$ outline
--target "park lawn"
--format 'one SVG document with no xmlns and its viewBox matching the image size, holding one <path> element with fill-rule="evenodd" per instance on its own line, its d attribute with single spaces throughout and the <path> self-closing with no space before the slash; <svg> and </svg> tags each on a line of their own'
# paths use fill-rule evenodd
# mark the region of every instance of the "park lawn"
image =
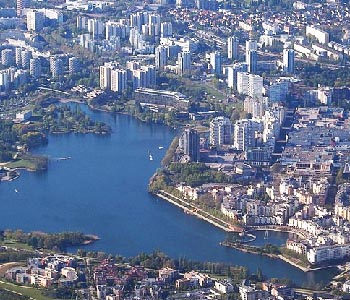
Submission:
<svg viewBox="0 0 350 300">
<path fill-rule="evenodd" d="M 7 246 L 12 248 L 21 249 L 32 251 L 33 251 L 33 248 L 27 244 L 26 243 L 16 242 L 18 241 L 9 240 L 5 239 L 5 240 L 0 242 L 0 245 L 3 246 Z"/>
<path fill-rule="evenodd" d="M 208 95 L 212 97 L 214 96 L 217 102 L 218 101 L 223 100 L 226 98 L 225 93 L 225 91 L 220 92 L 211 85 L 212 84 L 214 83 L 210 82 L 202 81 L 197 81 L 191 80 L 187 78 L 184 78 L 183 81 L 188 87 L 196 88 L 198 89 L 205 90 L 208 94 Z"/>
<path fill-rule="evenodd" d="M 0 288 L 5 289 L 7 289 L 11 291 L 15 291 L 16 292 L 26 296 L 31 297 L 36 300 L 52 300 L 52 298 L 49 298 L 43 295 L 42 294 L 40 290 L 35 288 L 29 287 L 24 287 L 15 285 L 11 283 L 3 282 L 5 281 L 0 281 Z"/>
<path fill-rule="evenodd" d="M 30 160 L 22 159 L 7 163 L 5 166 L 6 167 L 14 169 L 15 168 L 20 168 L 32 170 L 35 170 L 37 166 L 36 163 Z"/>
</svg>

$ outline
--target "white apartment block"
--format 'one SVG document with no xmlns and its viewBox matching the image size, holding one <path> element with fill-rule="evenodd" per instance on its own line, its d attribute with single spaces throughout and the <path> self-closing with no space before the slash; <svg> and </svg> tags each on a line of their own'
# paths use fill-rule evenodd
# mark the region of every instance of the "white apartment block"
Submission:
<svg viewBox="0 0 350 300">
<path fill-rule="evenodd" d="M 310 263 L 314 264 L 322 262 L 327 261 L 342 259 L 345 257 L 349 256 L 350 252 L 350 244 L 345 244 L 347 245 L 337 245 L 323 246 L 315 247 L 308 249 L 307 254 L 307 258 Z"/>
<path fill-rule="evenodd" d="M 125 70 L 119 69 L 113 69 L 115 70 L 111 70 L 111 90 L 115 92 L 122 93 L 126 88 L 127 77 L 127 73 Z"/>
<path fill-rule="evenodd" d="M 263 128 L 263 124 L 262 124 L 261 120 L 255 119 L 243 119 L 236 121 L 236 122 L 234 126 L 234 147 L 238 150 L 246 151 L 249 147 L 255 147 L 256 145 L 256 137 L 257 133 L 261 132 Z"/>
<path fill-rule="evenodd" d="M 329 35 L 327 32 L 315 27 L 316 26 L 309 25 L 307 26 L 306 27 L 306 36 L 310 35 L 314 37 L 318 40 L 319 43 L 324 44 L 328 44 L 329 42 Z"/>
<path fill-rule="evenodd" d="M 262 98 L 263 84 L 263 79 L 261 76 L 244 72 L 237 72 L 237 91 L 241 94 L 247 95 L 254 98 Z"/>
<path fill-rule="evenodd" d="M 258 98 L 246 97 L 244 101 L 244 111 L 248 113 L 251 113 L 253 118 L 258 118 L 263 116 L 267 107 L 267 103 L 266 98 Z"/>
<path fill-rule="evenodd" d="M 228 118 L 224 117 L 218 117 L 213 119 L 210 123 L 210 137 L 209 135 L 210 144 L 214 146 L 219 146 L 225 144 L 231 144 L 232 126 L 231 122 Z"/>
<path fill-rule="evenodd" d="M 30 31 L 39 31 L 43 28 L 44 18 L 44 14 L 41 12 L 34 10 L 29 10 L 27 13 L 27 30 Z"/>
</svg>

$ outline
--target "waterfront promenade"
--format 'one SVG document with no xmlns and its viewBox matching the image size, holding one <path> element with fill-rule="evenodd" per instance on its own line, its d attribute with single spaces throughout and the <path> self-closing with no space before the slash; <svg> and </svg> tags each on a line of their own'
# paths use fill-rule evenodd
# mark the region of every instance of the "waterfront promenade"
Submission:
<svg viewBox="0 0 350 300">
<path fill-rule="evenodd" d="M 161 189 L 156 195 L 161 198 L 179 207 L 184 210 L 184 212 L 194 215 L 201 219 L 202 219 L 215 226 L 227 232 L 241 232 L 242 229 L 231 224 L 214 216 L 193 204 L 185 200 L 175 196 Z"/>
</svg>

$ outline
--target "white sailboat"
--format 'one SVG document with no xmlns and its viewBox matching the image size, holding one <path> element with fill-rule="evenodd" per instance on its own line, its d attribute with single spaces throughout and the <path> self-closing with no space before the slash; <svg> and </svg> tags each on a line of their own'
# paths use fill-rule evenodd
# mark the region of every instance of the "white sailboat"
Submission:
<svg viewBox="0 0 350 300">
<path fill-rule="evenodd" d="M 149 160 L 152 161 L 153 161 L 153 157 L 150 151 L 149 152 Z"/>
<path fill-rule="evenodd" d="M 265 230 L 264 237 L 264 239 L 268 239 L 269 238 L 269 234 L 268 230 Z"/>
</svg>

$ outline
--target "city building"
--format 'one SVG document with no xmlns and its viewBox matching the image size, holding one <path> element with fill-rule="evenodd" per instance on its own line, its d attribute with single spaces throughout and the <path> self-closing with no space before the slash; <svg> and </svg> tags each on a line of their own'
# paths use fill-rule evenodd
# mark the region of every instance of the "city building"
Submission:
<svg viewBox="0 0 350 300">
<path fill-rule="evenodd" d="M 30 59 L 32 58 L 32 54 L 30 50 L 25 49 L 21 51 L 21 67 L 24 69 L 29 69 L 30 67 Z M 16 59 L 17 61 L 17 57 L 16 55 Z M 17 53 L 16 54 L 17 56 Z"/>
<path fill-rule="evenodd" d="M 8 91 L 10 87 L 10 77 L 7 71 L 8 70 L 0 70 L 0 91 Z"/>
<path fill-rule="evenodd" d="M 44 21 L 44 14 L 41 12 L 34 10 L 30 10 L 28 11 L 27 12 L 27 30 L 37 32 L 43 29 Z"/>
<path fill-rule="evenodd" d="M 252 39 L 250 39 L 246 41 L 246 46 L 245 53 L 246 63 L 248 67 L 248 72 L 251 73 L 255 73 L 257 70 L 257 41 Z"/>
<path fill-rule="evenodd" d="M 115 92 L 121 93 L 125 90 L 126 90 L 127 77 L 127 73 L 126 70 L 118 69 L 114 69 L 112 70 L 111 71 L 111 90 Z"/>
<path fill-rule="evenodd" d="M 212 73 L 219 75 L 222 73 L 221 66 L 221 56 L 220 52 L 216 51 L 211 53 L 210 54 L 210 64 Z"/>
<path fill-rule="evenodd" d="M 18 47 L 16 47 L 15 50 L 15 59 L 16 65 L 17 67 L 21 67 L 22 65 L 22 48 Z"/>
<path fill-rule="evenodd" d="M 253 118 L 259 118 L 263 116 L 268 105 L 267 104 L 267 99 L 265 98 L 258 98 L 246 97 L 244 101 L 244 111 L 251 114 Z"/>
<path fill-rule="evenodd" d="M 22 13 L 23 9 L 31 7 L 30 6 L 30 0 L 17 0 L 16 5 L 17 3 L 16 7 L 17 11 L 17 16 L 22 16 Z"/>
<path fill-rule="evenodd" d="M 228 38 L 228 59 L 233 60 L 234 60 L 238 59 L 239 53 L 239 41 L 237 37 L 233 36 Z"/>
<path fill-rule="evenodd" d="M 161 36 L 162 38 L 171 37 L 173 33 L 172 30 L 172 23 L 170 22 L 163 22 L 162 21 L 160 30 L 161 32 Z"/>
<path fill-rule="evenodd" d="M 30 59 L 30 75 L 35 78 L 37 78 L 41 76 L 41 62 L 39 58 L 34 58 Z"/>
<path fill-rule="evenodd" d="M 294 74 L 295 64 L 294 62 L 295 58 L 295 54 L 293 49 L 287 48 L 285 49 L 283 49 L 283 71 L 286 73 L 290 74 Z"/>
<path fill-rule="evenodd" d="M 191 161 L 196 162 L 200 160 L 200 140 L 199 133 L 194 129 L 190 128 L 186 128 L 183 132 L 179 140 L 179 146 L 181 150 L 182 148 L 184 155 L 186 155 L 187 156 L 189 161 Z"/>
<path fill-rule="evenodd" d="M 185 74 L 189 74 L 189 73 L 191 69 L 191 56 L 190 52 L 182 52 L 178 54 L 177 67 L 177 74 L 181 76 L 182 76 Z"/>
<path fill-rule="evenodd" d="M 59 79 L 59 77 L 63 75 L 63 62 L 61 58 L 56 56 L 51 56 L 50 59 L 50 69 L 52 78 Z"/>
<path fill-rule="evenodd" d="M 227 84 L 229 88 L 233 88 L 237 90 L 237 73 L 240 72 L 247 72 L 247 65 L 244 63 L 237 63 L 232 66 L 230 66 L 226 68 L 227 80 Z"/>
<path fill-rule="evenodd" d="M 234 127 L 234 146 L 237 150 L 241 150 L 244 151 L 251 147 L 256 147 L 257 145 L 257 134 L 258 134 L 263 131 L 263 126 L 262 122 L 256 119 L 242 119 L 235 122 Z"/>
<path fill-rule="evenodd" d="M 159 45 L 155 50 L 155 65 L 157 69 L 162 70 L 163 70 L 165 65 L 166 65 L 167 61 L 167 49 L 165 46 Z"/>
<path fill-rule="evenodd" d="M 15 57 L 12 49 L 5 49 L 1 51 L 1 61 L 2 65 L 6 67 L 11 66 L 13 66 L 15 62 Z"/>
<path fill-rule="evenodd" d="M 217 117 L 213 119 L 210 123 L 210 130 L 209 141 L 211 145 L 220 147 L 222 145 L 227 144 L 231 144 L 232 134 L 232 126 L 231 122 L 228 118 L 224 117 L 220 116 L 222 117 Z"/>
<path fill-rule="evenodd" d="M 70 75 L 73 75 L 79 72 L 80 72 L 80 63 L 78 58 L 74 57 L 70 57 L 68 60 L 68 70 Z"/>
<path fill-rule="evenodd" d="M 263 79 L 261 76 L 244 72 L 237 72 L 237 89 L 238 93 L 245 95 L 247 95 L 253 98 L 262 98 L 263 84 Z"/>
<path fill-rule="evenodd" d="M 151 89 L 149 88 L 139 88 L 135 90 L 134 95 L 135 100 L 137 103 L 149 105 L 157 106 L 159 108 L 172 109 L 174 108 L 180 111 L 188 111 L 189 102 L 188 98 L 184 95 L 178 92 Z"/>
<path fill-rule="evenodd" d="M 249 74 L 248 87 L 248 96 L 252 97 L 253 98 L 262 98 L 263 83 L 263 79 L 261 76 L 253 74 Z"/>
<path fill-rule="evenodd" d="M 101 89 L 110 90 L 111 88 L 111 72 L 113 68 L 114 70 L 115 65 L 112 63 L 105 63 L 102 67 L 101 65 L 99 69 L 100 75 L 100 87 Z"/>
<path fill-rule="evenodd" d="M 110 40 L 114 39 L 119 38 L 125 39 L 127 35 L 127 26 L 118 22 L 107 21 L 105 24 L 105 38 L 106 40 Z"/>
<path fill-rule="evenodd" d="M 104 31 L 104 24 L 101 20 L 95 19 L 89 19 L 88 22 L 88 32 L 92 35 L 93 39 L 99 39 L 102 35 Z"/>
<path fill-rule="evenodd" d="M 270 102 L 278 102 L 285 101 L 288 94 L 290 83 L 291 82 L 281 80 L 270 84 L 266 89 L 267 94 Z"/>
<path fill-rule="evenodd" d="M 308 25 L 307 27 L 306 25 L 306 36 L 310 35 L 311 36 L 315 37 L 319 43 L 324 44 L 328 44 L 329 42 L 329 34 L 325 31 L 318 28 L 312 25 Z"/>
<path fill-rule="evenodd" d="M 132 70 L 132 76 L 133 88 L 136 89 L 141 87 L 146 88 L 153 87 L 156 83 L 156 69 L 154 65 L 147 65 L 145 66 L 141 66 L 140 68 Z"/>
</svg>

